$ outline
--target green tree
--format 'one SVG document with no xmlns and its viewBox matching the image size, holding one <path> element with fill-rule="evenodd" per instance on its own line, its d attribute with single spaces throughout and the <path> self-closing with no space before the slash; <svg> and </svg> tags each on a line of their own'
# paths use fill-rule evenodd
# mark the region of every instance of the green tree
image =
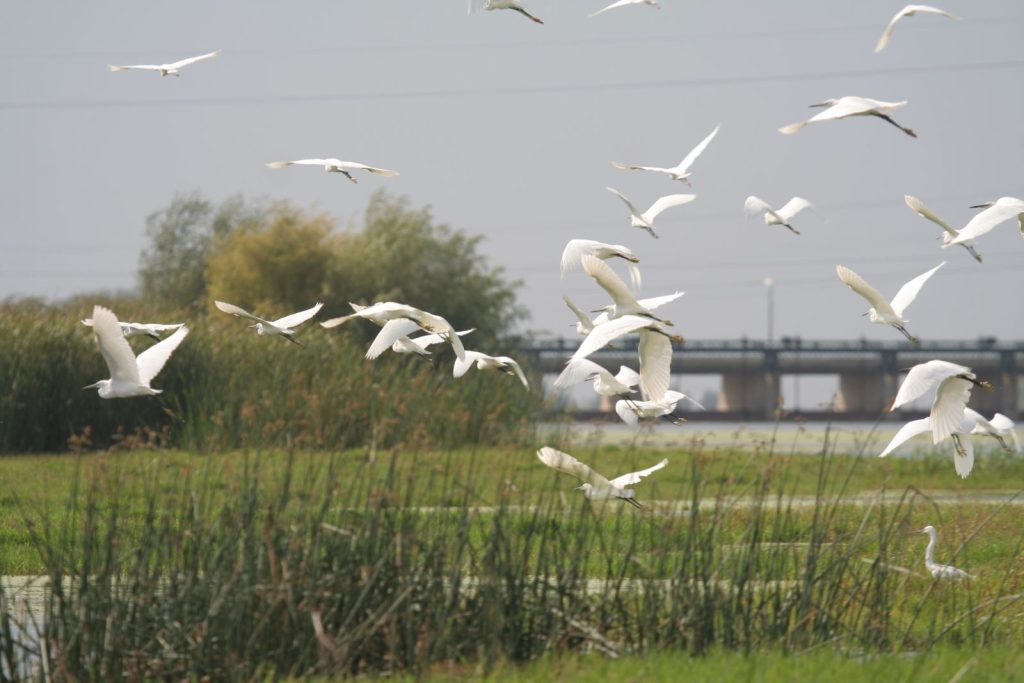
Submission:
<svg viewBox="0 0 1024 683">
<path fill-rule="evenodd" d="M 217 207 L 196 193 L 176 195 L 168 206 L 148 216 L 146 220 L 146 232 L 151 244 L 140 255 L 138 274 L 140 292 L 144 300 L 165 308 L 201 307 L 206 292 L 205 271 L 208 252 L 215 238 L 223 238 L 239 226 L 258 220 L 259 208 L 247 206 L 241 197 L 233 197 Z"/>
<path fill-rule="evenodd" d="M 329 291 L 334 313 L 345 313 L 348 306 L 338 307 L 338 303 L 346 301 L 365 303 L 387 300 L 400 301 L 444 316 L 457 328 L 477 327 L 476 340 L 492 339 L 510 332 L 516 323 L 527 316 L 525 310 L 517 304 L 516 297 L 519 282 L 506 280 L 503 269 L 489 264 L 477 249 L 482 239 L 434 222 L 428 208 L 412 209 L 405 198 L 394 198 L 382 191 L 372 197 L 365 214 L 363 231 L 349 236 L 339 244 L 340 249 L 333 263 Z"/>
<path fill-rule="evenodd" d="M 267 208 L 260 218 L 234 227 L 215 239 L 206 260 L 205 282 L 210 295 L 270 316 L 288 313 L 307 308 L 323 297 L 328 270 L 337 250 L 332 232 L 334 221 L 326 215 L 307 215 L 285 202 L 278 202 Z"/>
</svg>

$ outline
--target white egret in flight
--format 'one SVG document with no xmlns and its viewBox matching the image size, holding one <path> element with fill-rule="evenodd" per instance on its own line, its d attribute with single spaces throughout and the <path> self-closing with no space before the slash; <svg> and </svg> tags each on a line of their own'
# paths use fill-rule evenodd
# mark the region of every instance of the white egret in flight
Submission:
<svg viewBox="0 0 1024 683">
<path fill-rule="evenodd" d="M 929 414 L 933 443 L 937 443 L 959 431 L 965 417 L 965 409 L 974 385 L 991 390 L 991 384 L 984 380 L 978 380 L 968 367 L 941 360 L 931 360 L 912 367 L 904 379 L 890 408 L 891 412 L 906 404 L 916 400 L 935 388 L 936 392 Z M 953 440 L 959 452 L 963 452 L 959 440 L 954 436 Z"/>
<path fill-rule="evenodd" d="M 529 385 L 526 377 L 519 364 L 512 358 L 505 356 L 491 356 L 477 351 L 466 350 L 464 358 L 457 359 L 453 368 L 453 377 L 460 378 L 475 364 L 476 368 L 480 370 L 496 370 L 512 376 L 516 376 L 528 391 Z"/>
<path fill-rule="evenodd" d="M 584 381 L 592 381 L 595 392 L 601 396 L 612 397 L 628 397 L 633 391 L 633 387 L 639 384 L 641 378 L 637 372 L 625 366 L 621 366 L 617 374 L 613 375 L 597 363 L 585 358 L 570 360 L 553 384 L 553 388 L 562 389 Z"/>
<path fill-rule="evenodd" d="M 848 96 L 837 99 L 829 99 L 822 103 L 810 105 L 812 107 L 827 107 L 826 109 L 807 120 L 779 128 L 780 133 L 789 135 L 794 133 L 810 123 L 840 119 L 855 116 L 874 116 L 888 122 L 910 136 L 916 138 L 916 133 L 909 128 L 903 127 L 890 117 L 890 112 L 907 104 L 907 101 L 893 102 L 886 102 L 854 96 Z"/>
<path fill-rule="evenodd" d="M 655 201 L 647 211 L 641 213 L 633 203 L 621 193 L 610 187 L 605 188 L 618 196 L 628 207 L 630 214 L 631 226 L 643 229 L 650 233 L 653 237 L 658 238 L 653 222 L 656 217 L 666 209 L 688 203 L 695 199 L 697 195 L 689 194 L 676 194 L 664 196 Z"/>
<path fill-rule="evenodd" d="M 589 255 L 605 260 L 618 257 L 625 260 L 632 284 L 636 288 L 641 287 L 641 274 L 635 264 L 639 263 L 639 259 L 629 248 L 622 245 L 608 244 L 592 240 L 578 239 L 572 239 L 566 245 L 563 251 L 560 264 L 560 272 L 562 277 L 580 266 L 582 256 Z"/>
<path fill-rule="evenodd" d="M 642 400 L 638 401 L 630 399 L 618 400 L 615 405 L 615 413 L 627 424 L 634 427 L 638 425 L 640 419 L 658 418 L 662 417 L 677 425 L 685 421 L 684 419 L 673 415 L 678 403 L 683 400 L 689 401 L 702 410 L 705 409 L 701 404 L 684 394 L 670 389 L 658 400 Z"/>
<path fill-rule="evenodd" d="M 973 469 L 974 461 L 974 449 L 969 434 L 974 422 L 965 417 L 958 427 L 950 436 L 954 444 L 954 464 L 957 474 L 962 478 L 966 478 Z M 932 421 L 930 417 L 926 417 L 908 422 L 901 427 L 878 457 L 885 457 L 909 440 L 915 437 L 932 431 Z"/>
<path fill-rule="evenodd" d="M 691 174 L 690 168 L 696 160 L 703 152 L 721 129 L 719 125 L 689 152 L 678 165 L 668 168 L 635 165 L 618 162 L 611 162 L 613 166 L 621 170 L 636 170 L 654 172 L 667 174 L 671 179 L 686 182 L 687 185 L 691 185 L 689 178 Z"/>
<path fill-rule="evenodd" d="M 108 65 L 108 69 L 112 72 L 128 70 L 138 70 L 155 71 L 159 72 L 161 76 L 180 76 L 179 70 L 184 67 L 200 61 L 215 57 L 219 54 L 220 49 L 212 52 L 171 63 L 155 65 Z"/>
<path fill-rule="evenodd" d="M 750 196 L 745 199 L 744 208 L 748 216 L 762 215 L 766 225 L 783 225 L 796 234 L 801 234 L 790 223 L 791 219 L 802 210 L 813 207 L 809 201 L 800 197 L 794 197 L 778 210 L 774 209 L 763 200 L 755 196 Z"/>
<path fill-rule="evenodd" d="M 575 325 L 578 334 L 583 335 L 589 334 L 594 328 L 595 324 L 593 320 L 583 311 L 579 307 L 575 305 L 567 295 L 563 294 L 563 300 L 567 306 L 576 316 L 578 321 Z"/>
<path fill-rule="evenodd" d="M 636 500 L 635 491 L 626 487 L 639 483 L 644 478 L 665 466 L 668 461 L 664 459 L 655 465 L 646 469 L 622 475 L 614 479 L 610 480 L 568 454 L 549 447 L 543 447 L 537 451 L 538 458 L 546 465 L 555 470 L 575 477 L 584 483 L 576 489 L 583 491 L 588 500 L 602 500 L 612 498 L 619 498 L 638 508 L 644 507 Z"/>
<path fill-rule="evenodd" d="M 413 338 L 407 337 L 402 337 L 395 341 L 392 346 L 393 353 L 402 354 L 415 354 L 428 359 L 432 354 L 427 350 L 430 346 L 442 343 L 447 343 L 447 340 L 438 334 L 428 334 Z M 456 334 L 461 337 L 475 331 L 475 327 L 467 330 L 459 331 Z"/>
<path fill-rule="evenodd" d="M 1014 430 L 1015 424 L 1007 417 L 999 413 L 995 414 L 991 420 L 987 419 L 976 411 L 968 407 L 965 411 L 964 421 L 961 426 L 963 430 L 969 431 L 970 434 L 975 435 L 989 436 L 997 441 L 1003 449 L 1009 453 L 1019 452 L 1019 442 Z M 1011 437 L 1013 444 L 1012 449 L 1005 437 Z"/>
<path fill-rule="evenodd" d="M 956 567 L 949 565 L 938 564 L 934 560 L 933 550 L 937 540 L 937 534 L 936 530 L 933 526 L 929 525 L 922 529 L 922 533 L 928 534 L 930 539 L 925 552 L 925 564 L 927 569 L 934 579 L 952 579 L 956 580 L 963 579 L 974 579 L 975 577 Z"/>
<path fill-rule="evenodd" d="M 903 285 L 890 303 L 882 295 L 855 272 L 841 265 L 836 266 L 837 274 L 841 281 L 872 305 L 867 314 L 872 323 L 891 325 L 901 332 L 909 341 L 916 344 L 919 340 L 908 332 L 905 326 L 907 321 L 903 316 L 904 311 L 915 299 L 926 281 L 940 268 L 945 265 L 945 261 L 934 268 L 914 278 Z"/>
<path fill-rule="evenodd" d="M 923 5 L 915 5 L 911 4 L 906 6 L 894 15 L 884 30 L 875 48 L 874 52 L 879 53 L 887 46 L 896 23 L 905 17 L 909 17 L 919 13 L 928 13 L 941 15 L 954 20 L 959 18 L 945 11 L 934 7 Z"/>
<path fill-rule="evenodd" d="M 662 323 L 647 317 L 629 315 L 609 320 L 598 325 L 588 334 L 574 354 L 572 359 L 584 358 L 622 336 L 633 333 L 648 333 L 663 336 L 670 341 L 682 342 L 684 338 L 674 335 L 670 335 Z"/>
<path fill-rule="evenodd" d="M 137 336 L 148 336 L 158 341 L 161 339 L 160 332 L 171 331 L 179 329 L 184 325 L 183 323 L 173 324 L 142 323 L 126 322 L 118 322 L 119 325 L 125 337 L 129 338 Z M 93 321 L 90 317 L 79 321 L 84 325 L 91 327 L 93 326 Z"/>
<path fill-rule="evenodd" d="M 104 399 L 154 395 L 162 391 L 151 388 L 150 384 L 166 363 L 171 355 L 189 333 L 189 329 L 183 326 L 167 338 L 150 347 L 136 357 L 122 331 L 115 314 L 105 307 L 95 305 L 92 318 L 94 334 L 100 351 L 111 374 L 110 379 L 103 379 L 83 388 L 96 388 L 100 397 Z"/>
<path fill-rule="evenodd" d="M 519 0 L 468 0 L 468 13 L 472 14 L 481 8 L 488 11 L 508 9 L 518 12 L 538 24 L 544 24 L 542 20 L 527 11 Z"/>
<path fill-rule="evenodd" d="M 905 195 L 904 199 L 907 206 L 921 216 L 941 227 L 943 231 L 942 237 L 943 245 L 947 245 L 959 236 L 959 231 L 952 227 L 928 208 L 921 200 L 916 197 L 909 195 Z M 981 264 L 982 258 L 973 245 L 973 241 L 968 241 L 959 243 L 972 255 L 972 257 Z"/>
<path fill-rule="evenodd" d="M 239 317 L 250 319 L 257 322 L 249 326 L 255 328 L 258 335 L 275 336 L 281 336 L 288 341 L 300 346 L 302 345 L 294 338 L 295 332 L 293 328 L 307 321 L 316 315 L 324 304 L 319 302 L 309 309 L 288 315 L 273 321 L 262 319 L 235 305 L 215 300 L 216 307 L 223 312 Z"/>
<path fill-rule="evenodd" d="M 367 358 L 375 358 L 401 338 L 413 332 L 418 328 L 430 333 L 439 335 L 451 345 L 457 357 L 461 360 L 465 360 L 465 350 L 459 335 L 451 324 L 442 317 L 407 305 L 394 302 L 379 302 L 367 307 L 351 304 L 355 313 L 331 319 L 320 323 L 322 327 L 330 329 L 341 325 L 353 318 L 365 318 L 383 326 L 367 353 Z"/>
<path fill-rule="evenodd" d="M 954 245 L 968 243 L 986 234 L 1000 224 L 1011 219 L 1017 219 L 1019 224 L 1022 238 L 1024 235 L 1024 200 L 1012 197 L 1002 197 L 995 201 L 970 207 L 985 209 L 974 216 L 955 238 L 943 244 L 943 248 Z"/>
<path fill-rule="evenodd" d="M 603 261 L 593 256 L 584 255 L 581 260 L 585 272 L 594 279 L 597 284 L 608 293 L 614 303 L 602 309 L 608 313 L 607 318 L 612 319 L 627 315 L 638 315 L 660 320 L 653 314 L 649 308 L 641 304 L 617 274 Z M 659 305 L 682 296 L 683 292 L 677 292 L 662 301 L 663 297 L 658 297 Z M 594 321 L 595 325 L 604 321 Z"/>
<path fill-rule="evenodd" d="M 610 10 L 631 5 L 638 5 L 643 4 L 651 6 L 660 11 L 661 7 L 658 0 L 618 0 L 603 8 L 588 15 L 590 17 L 598 16 L 599 15 Z"/>
<path fill-rule="evenodd" d="M 323 166 L 324 170 L 328 172 L 340 173 L 354 183 L 359 182 L 349 171 L 361 170 L 385 177 L 391 177 L 399 175 L 397 171 L 371 166 L 357 162 L 345 161 L 334 158 L 326 159 L 307 159 L 288 161 L 275 161 L 265 164 L 268 168 L 277 169 L 293 165 L 304 165 Z"/>
</svg>

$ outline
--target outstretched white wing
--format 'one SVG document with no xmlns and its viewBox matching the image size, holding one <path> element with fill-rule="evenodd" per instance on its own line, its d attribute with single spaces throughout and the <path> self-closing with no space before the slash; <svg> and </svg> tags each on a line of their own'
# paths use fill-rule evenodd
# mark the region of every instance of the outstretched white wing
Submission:
<svg viewBox="0 0 1024 683">
<path fill-rule="evenodd" d="M 621 488 L 639 483 L 642 479 L 663 468 L 667 465 L 667 458 L 650 467 L 639 471 L 622 475 L 611 480 L 612 487 Z"/>
<path fill-rule="evenodd" d="M 399 319 L 389 320 L 384 324 L 367 351 L 365 357 L 371 360 L 378 357 L 393 345 L 395 341 L 412 333 L 420 329 L 419 325 L 415 322 L 405 318 L 397 318 Z"/>
<path fill-rule="evenodd" d="M 139 370 L 135 356 L 127 340 L 124 336 L 115 314 L 107 308 L 100 306 L 94 306 L 94 311 L 92 316 L 94 333 L 98 346 L 111 374 L 111 379 L 117 382 L 140 384 Z"/>
<path fill-rule="evenodd" d="M 836 270 L 837 274 L 841 281 L 869 302 L 873 308 L 881 314 L 887 313 L 895 316 L 895 313 L 887 300 L 875 289 L 870 285 L 859 275 L 845 266 L 837 265 Z"/>
<path fill-rule="evenodd" d="M 634 402 L 625 400 L 618 400 L 615 405 L 615 411 L 623 422 L 632 427 L 638 426 L 639 418 L 636 412 L 633 408 Z"/>
<path fill-rule="evenodd" d="M 890 410 L 894 410 L 919 398 L 947 378 L 958 375 L 968 375 L 973 378 L 974 376 L 968 367 L 941 360 L 931 360 L 912 367 L 901 384 L 893 404 Z"/>
<path fill-rule="evenodd" d="M 166 68 L 176 70 L 200 61 L 215 57 L 219 54 L 220 50 L 218 50 L 198 56 L 188 58 L 166 65 Z"/>
<path fill-rule="evenodd" d="M 956 472 L 961 478 L 965 478 L 969 475 L 973 468 L 974 460 L 974 452 L 973 443 L 969 435 L 965 435 L 959 441 L 964 452 L 962 456 L 958 451 L 954 450 L 954 463 Z"/>
<path fill-rule="evenodd" d="M 371 166 L 357 162 L 351 162 L 345 161 L 338 164 L 339 167 L 358 170 L 363 170 L 373 174 L 385 177 L 391 177 L 399 175 L 398 171 Z"/>
<path fill-rule="evenodd" d="M 273 325 L 279 328 L 286 329 L 302 324 L 317 314 L 323 306 L 323 302 L 318 302 L 315 306 L 306 310 L 288 315 L 277 320 L 273 321 Z"/>
<path fill-rule="evenodd" d="M 958 237 L 959 232 L 935 214 L 918 198 L 910 195 L 904 195 L 906 205 L 922 217 L 934 223 L 942 228 L 949 236 L 944 242 Z"/>
<path fill-rule="evenodd" d="M 885 448 L 879 455 L 879 457 L 885 457 L 897 448 L 910 439 L 921 434 L 931 431 L 931 423 L 930 418 L 926 417 L 918 420 L 911 421 L 903 425 Z"/>
<path fill-rule="evenodd" d="M 640 376 L 637 372 L 626 366 L 620 366 L 619 372 L 614 377 L 615 380 L 626 386 L 630 387 L 638 385 L 640 382 Z"/>
<path fill-rule="evenodd" d="M 641 328 L 639 341 L 640 383 L 642 395 L 646 400 L 661 401 L 668 390 L 671 373 L 672 347 L 671 341 L 666 335 Z"/>
<path fill-rule="evenodd" d="M 627 198 L 623 194 L 611 187 L 606 187 L 607 190 L 613 193 L 619 197 L 627 206 L 630 212 L 633 216 L 640 217 L 641 214 L 638 208 Z"/>
<path fill-rule="evenodd" d="M 812 207 L 811 203 L 806 199 L 799 197 L 794 197 L 776 212 L 783 220 L 788 221 L 802 210 Z"/>
<path fill-rule="evenodd" d="M 550 447 L 543 447 L 537 451 L 538 458 L 547 466 L 557 471 L 571 475 L 596 488 L 613 488 L 611 482 L 605 477 L 579 461 L 570 455 Z"/>
<path fill-rule="evenodd" d="M 964 410 L 969 400 L 973 385 L 971 381 L 957 376 L 947 378 L 940 383 L 930 413 L 933 439 L 933 443 L 938 443 L 958 430 L 964 419 Z"/>
<path fill-rule="evenodd" d="M 143 65 L 108 65 L 109 71 L 114 72 L 126 70 L 145 70 L 158 71 L 166 68 L 162 65 L 152 65 L 147 64 Z"/>
<path fill-rule="evenodd" d="M 685 292 L 676 291 L 676 292 L 672 294 L 638 300 L 638 303 L 649 310 L 654 310 L 679 298 L 685 294 Z"/>
<path fill-rule="evenodd" d="M 681 175 L 689 171 L 689 168 L 704 151 L 720 130 L 720 124 L 714 128 L 712 132 L 708 135 L 690 151 L 678 165 L 675 171 Z"/>
<path fill-rule="evenodd" d="M 914 15 L 916 13 L 931 13 L 938 14 L 953 19 L 958 19 L 954 15 L 934 7 L 923 5 L 907 5 L 893 16 L 885 28 L 874 50 L 875 53 L 879 53 L 888 45 L 894 28 L 897 22 L 905 17 Z"/>
<path fill-rule="evenodd" d="M 602 260 L 588 254 L 581 257 L 581 262 L 586 273 L 590 276 L 609 294 L 616 305 L 624 307 L 636 306 L 637 302 L 631 291 L 611 267 Z"/>
<path fill-rule="evenodd" d="M 148 386 L 165 365 L 168 359 L 189 333 L 189 328 L 183 326 L 173 334 L 148 348 L 137 357 L 137 363 L 139 379 L 143 385 Z"/>
<path fill-rule="evenodd" d="M 526 389 L 529 390 L 529 383 L 519 363 L 510 357 L 505 356 L 495 357 L 495 359 L 512 368 L 515 374 Z"/>
<path fill-rule="evenodd" d="M 617 338 L 644 328 L 658 324 L 649 318 L 638 316 L 627 315 L 608 321 L 596 326 L 583 341 L 572 358 L 576 359 L 583 358 L 598 350 Z"/>
<path fill-rule="evenodd" d="M 553 384 L 553 388 L 560 389 L 582 382 L 593 375 L 611 376 L 610 373 L 598 364 L 586 358 L 568 360 L 565 368 L 556 379 Z"/>
<path fill-rule="evenodd" d="M 1004 197 L 996 201 L 993 205 L 974 216 L 960 232 L 958 236 L 943 247 L 959 244 L 976 239 L 990 231 L 1003 222 L 1017 217 L 1024 213 L 1024 200 L 1014 198 Z"/>
<path fill-rule="evenodd" d="M 661 197 L 654 202 L 646 212 L 641 217 L 650 224 L 658 215 L 667 209 L 672 207 L 682 205 L 691 202 L 696 199 L 696 195 L 692 194 L 674 194 Z"/>
<path fill-rule="evenodd" d="M 760 215 L 766 212 L 774 212 L 774 209 L 763 200 L 756 196 L 751 196 L 747 197 L 744 203 L 744 210 L 747 215 L 750 216 Z"/>
<path fill-rule="evenodd" d="M 1013 443 L 1015 452 L 1020 452 L 1020 442 L 1016 432 L 1015 423 L 1008 417 L 1000 413 L 996 413 L 989 422 L 997 431 L 1000 435 L 1008 435 Z"/>
<path fill-rule="evenodd" d="M 905 283 L 900 289 L 892 300 L 890 305 L 892 309 L 898 316 L 902 317 L 905 310 L 915 299 L 924 284 L 937 270 L 947 263 L 944 261 L 937 266 Z"/>
<path fill-rule="evenodd" d="M 228 303 L 215 300 L 215 306 L 223 312 L 239 317 L 250 319 L 262 323 L 274 325 L 272 322 L 262 319 L 235 305 Z"/>
<path fill-rule="evenodd" d="M 429 334 L 409 339 L 410 342 L 422 349 L 426 349 L 427 347 L 441 343 L 447 343 L 447 339 L 438 334 Z M 473 332 L 477 328 L 470 328 L 470 329 L 457 332 L 457 335 L 461 337 Z"/>
</svg>

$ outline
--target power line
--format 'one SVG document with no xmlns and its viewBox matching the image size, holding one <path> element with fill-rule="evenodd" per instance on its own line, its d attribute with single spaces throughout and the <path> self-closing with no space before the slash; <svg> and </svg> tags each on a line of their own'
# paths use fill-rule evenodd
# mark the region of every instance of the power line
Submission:
<svg viewBox="0 0 1024 683">
<path fill-rule="evenodd" d="M 0 109 L 8 111 L 49 109 L 54 110 L 85 108 L 129 108 L 177 106 L 237 106 L 273 104 L 421 99 L 452 99 L 539 94 L 572 94 L 608 91 L 749 85 L 760 85 L 873 76 L 887 76 L 1013 69 L 1024 67 L 1024 60 L 1004 60 L 978 63 L 899 67 L 883 69 L 861 69 L 842 71 L 679 79 L 658 81 L 492 87 L 488 88 L 466 88 L 284 96 L 247 96 L 200 98 L 171 98 L 159 100 L 135 100 L 127 99 L 1 102 Z"/>
<path fill-rule="evenodd" d="M 386 44 L 371 43 L 285 48 L 225 48 L 225 55 L 231 57 L 254 57 L 378 52 L 395 53 L 517 48 L 584 47 L 605 48 L 609 45 L 692 42 L 698 41 L 739 40 L 801 36 L 815 36 L 869 32 L 876 33 L 882 29 L 880 22 L 876 24 L 820 26 L 751 31 L 657 34 L 642 36 L 588 38 L 553 40 L 524 40 L 487 42 Z M 154 55 L 179 55 L 182 48 L 161 49 L 118 51 L 108 50 L 51 52 L 37 53 L 15 52 L 0 53 L 0 60 L 39 60 L 118 59 L 132 57 L 152 59 Z M 1007 16 L 965 20 L 956 29 L 978 26 L 1024 24 L 1024 16 Z M 919 31 L 952 30 L 949 25 L 937 23 L 909 23 L 900 27 L 900 32 Z M 195 46 L 194 51 L 206 50 L 210 46 Z"/>
</svg>

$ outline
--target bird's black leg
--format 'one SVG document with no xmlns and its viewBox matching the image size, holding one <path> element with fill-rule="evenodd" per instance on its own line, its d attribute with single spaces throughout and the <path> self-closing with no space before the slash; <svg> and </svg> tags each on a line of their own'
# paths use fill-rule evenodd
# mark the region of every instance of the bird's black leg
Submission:
<svg viewBox="0 0 1024 683">
<path fill-rule="evenodd" d="M 917 136 L 915 132 L 911 129 L 902 126 L 896 122 L 890 117 L 888 115 L 876 113 L 874 115 L 886 121 L 892 125 L 898 128 L 906 134 L 912 137 L 916 138 Z"/>
</svg>

